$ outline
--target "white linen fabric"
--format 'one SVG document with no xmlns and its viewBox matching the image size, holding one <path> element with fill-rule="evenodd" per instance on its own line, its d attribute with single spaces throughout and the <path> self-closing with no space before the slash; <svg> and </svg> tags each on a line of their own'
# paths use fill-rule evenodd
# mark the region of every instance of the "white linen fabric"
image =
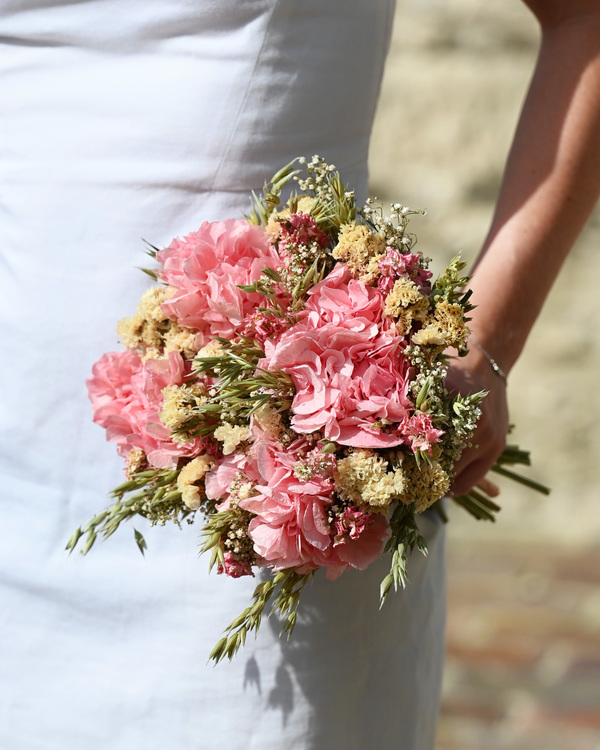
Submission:
<svg viewBox="0 0 600 750">
<path fill-rule="evenodd" d="M 153 750 L 387 749 L 426 750 L 433 747 L 443 649 L 444 592 L 443 537 L 439 521 L 423 518 L 431 554 L 410 560 L 411 585 L 378 612 L 378 586 L 385 566 L 349 573 L 333 584 L 319 575 L 304 597 L 303 614 L 289 646 L 279 638 L 276 623 L 266 623 L 231 665 L 207 666 L 207 655 L 226 624 L 246 606 L 255 582 L 207 575 L 207 560 L 197 558 L 197 528 L 150 529 L 138 523 L 150 546 L 144 559 L 136 549 L 131 529 L 123 529 L 86 558 L 67 557 L 63 546 L 73 530 L 107 503 L 106 492 L 122 479 L 122 462 L 92 419 L 83 381 L 102 352 L 116 349 L 115 321 L 132 313 L 148 279 L 133 267 L 146 264 L 141 237 L 159 246 L 209 220 L 238 216 L 249 207 L 248 194 L 295 155 L 319 153 L 337 165 L 361 198 L 365 196 L 369 137 L 393 15 L 392 0 L 0 0 L 0 318 L 1 322 L 0 665 L 0 747 L 7 750 Z"/>
</svg>

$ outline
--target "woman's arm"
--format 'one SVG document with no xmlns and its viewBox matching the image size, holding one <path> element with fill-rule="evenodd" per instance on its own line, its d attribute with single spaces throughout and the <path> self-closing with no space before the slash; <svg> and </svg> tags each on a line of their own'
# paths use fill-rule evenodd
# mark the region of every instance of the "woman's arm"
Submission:
<svg viewBox="0 0 600 750">
<path fill-rule="evenodd" d="M 476 263 L 471 285 L 475 305 L 470 325 L 475 339 L 507 373 L 516 361 L 562 264 L 600 195 L 600 0 L 525 0 L 540 22 L 542 39 L 538 61 L 512 144 L 490 231 Z M 466 450 L 456 467 L 455 494 L 465 492 L 484 476 L 504 446 L 508 422 L 505 387 L 482 353 L 474 345 L 468 357 L 457 361 L 450 380 L 455 386 L 467 390 L 484 388 L 490 392 L 484 404 L 484 411 L 475 439 L 479 448 Z"/>
</svg>

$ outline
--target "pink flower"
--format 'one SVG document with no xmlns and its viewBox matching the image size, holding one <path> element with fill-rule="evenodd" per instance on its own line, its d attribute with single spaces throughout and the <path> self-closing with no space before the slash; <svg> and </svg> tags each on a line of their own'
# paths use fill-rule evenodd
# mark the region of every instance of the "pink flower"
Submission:
<svg viewBox="0 0 600 750">
<path fill-rule="evenodd" d="M 254 543 L 255 550 L 268 565 L 276 570 L 291 567 L 310 570 L 327 563 L 327 550 L 332 547 L 326 509 L 330 503 L 334 480 L 317 475 L 305 483 L 294 476 L 294 467 L 298 459 L 308 452 L 309 447 L 305 439 L 298 439 L 284 451 L 277 442 L 261 442 L 256 446 L 255 465 L 260 475 L 260 482 L 254 487 L 258 494 L 241 501 L 238 505 L 256 515 L 249 524 L 249 534 Z"/>
<path fill-rule="evenodd" d="M 159 274 L 160 279 L 179 290 L 174 296 L 162 305 L 163 311 L 181 325 L 195 329 L 205 336 L 220 336 L 231 339 L 245 317 L 254 311 L 262 298 L 258 295 L 242 291 L 237 285 L 250 284 L 259 278 L 263 269 L 268 266 L 278 268 L 281 262 L 275 250 L 270 244 L 264 228 L 251 225 L 247 221 L 230 219 L 224 222 L 204 222 L 198 230 L 182 239 L 175 239 L 168 247 L 157 254 L 157 258 L 164 268 Z"/>
<path fill-rule="evenodd" d="M 419 451 L 425 451 L 432 456 L 432 445 L 439 442 L 445 431 L 434 428 L 430 414 L 420 413 L 415 413 L 410 417 L 406 417 L 400 428 L 406 443 L 411 447 L 414 452 Z"/>
<path fill-rule="evenodd" d="M 250 563 L 238 559 L 230 552 L 225 552 L 224 557 L 224 562 L 219 564 L 217 570 L 218 574 L 224 573 L 233 578 L 238 578 L 247 575 L 253 575 Z"/>
<path fill-rule="evenodd" d="M 179 457 L 196 455 L 202 450 L 203 442 L 200 438 L 184 444 L 172 442 L 170 435 L 170 430 L 161 423 L 159 416 L 163 403 L 162 391 L 168 385 L 182 385 L 191 365 L 184 361 L 179 353 L 170 353 L 168 359 L 149 359 L 144 363 L 134 351 L 115 352 L 105 353 L 92 369 L 92 377 L 87 380 L 88 392 L 94 412 L 94 422 L 105 428 L 107 440 L 116 442 L 119 454 L 126 457 L 134 447 L 144 451 L 150 464 L 158 468 L 172 467 L 176 464 Z"/>
<path fill-rule="evenodd" d="M 208 499 L 217 500 L 228 497 L 229 488 L 234 479 L 240 475 L 244 476 L 248 480 L 256 482 L 262 480 L 255 459 L 249 455 L 241 453 L 233 453 L 224 457 L 216 463 L 214 467 L 206 474 L 205 481 L 205 489 Z M 227 505 L 221 508 L 226 509 Z"/>
<path fill-rule="evenodd" d="M 239 331 L 241 335 L 254 339 L 264 345 L 265 340 L 277 338 L 284 330 L 290 327 L 291 323 L 287 317 L 279 317 L 271 313 L 257 310 L 246 317 L 242 322 Z"/>
<path fill-rule="evenodd" d="M 220 508 L 227 509 L 229 487 L 232 481 L 242 476 L 252 481 L 255 494 L 239 501 L 239 506 L 253 514 L 249 527 L 249 534 L 262 565 L 277 570 L 291 568 L 304 573 L 322 566 L 328 567 L 328 577 L 336 577 L 349 567 L 365 568 L 380 555 L 387 532 L 387 523 L 383 515 L 363 513 L 356 520 L 351 534 L 349 530 L 350 522 L 343 528 L 330 522 L 329 516 L 334 490 L 333 473 L 336 461 L 317 461 L 319 471 L 308 472 L 309 478 L 304 480 L 297 477 L 297 465 L 309 466 L 316 462 L 315 449 L 302 437 L 284 449 L 277 441 L 265 439 L 265 432 L 261 434 L 248 453 L 225 457 L 206 477 L 206 490 L 209 497 L 222 500 Z"/>
<path fill-rule="evenodd" d="M 327 235 L 323 231 L 319 229 L 317 223 L 309 214 L 299 211 L 280 221 L 279 236 L 279 243 L 285 247 L 290 246 L 295 249 L 300 245 L 310 246 L 315 243 L 322 247 L 326 247 L 330 245 L 330 241 Z"/>
<path fill-rule="evenodd" d="M 378 265 L 381 275 L 378 280 L 378 287 L 386 296 L 393 288 L 396 280 L 402 276 L 406 275 L 419 286 L 424 290 L 429 289 L 430 285 L 431 272 L 421 267 L 421 257 L 417 254 L 409 253 L 403 254 L 394 248 L 390 248 L 383 259 L 379 261 Z"/>
<path fill-rule="evenodd" d="M 355 330 L 371 330 L 374 334 L 377 330 L 376 326 L 381 322 L 384 299 L 382 293 L 377 289 L 370 287 L 351 277 L 350 269 L 344 264 L 338 263 L 325 279 L 311 289 L 305 308 L 308 314 L 305 325 L 317 328 L 327 323 Z"/>
<path fill-rule="evenodd" d="M 365 569 L 381 554 L 383 542 L 387 536 L 388 526 L 385 516 L 375 513 L 370 513 L 351 507 L 346 507 L 341 515 L 337 516 L 334 522 L 335 534 L 334 545 L 337 556 L 343 561 L 358 569 Z"/>
<path fill-rule="evenodd" d="M 292 404 L 292 428 L 299 434 L 322 430 L 325 437 L 340 444 L 367 448 L 389 447 L 401 444 L 405 440 L 397 430 L 387 431 L 380 429 L 380 420 L 398 424 L 406 417 L 411 404 L 407 397 L 409 367 L 402 354 L 403 340 L 390 334 L 378 333 L 376 326 L 370 326 L 365 330 L 349 330 L 343 326 L 333 323 L 311 330 L 307 321 L 301 321 L 285 333 L 276 344 L 266 342 L 266 357 L 260 364 L 267 369 L 283 371 L 291 376 L 296 391 Z"/>
</svg>

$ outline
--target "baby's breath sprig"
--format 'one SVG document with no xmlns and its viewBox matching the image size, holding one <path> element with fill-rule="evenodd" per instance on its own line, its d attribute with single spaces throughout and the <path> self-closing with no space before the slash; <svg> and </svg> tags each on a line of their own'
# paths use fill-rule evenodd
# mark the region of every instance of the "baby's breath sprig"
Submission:
<svg viewBox="0 0 600 750">
<path fill-rule="evenodd" d="M 417 241 L 417 236 L 407 231 L 410 217 L 414 215 L 426 215 L 426 211 L 419 209 L 412 209 L 399 203 L 395 203 L 390 206 L 391 215 L 384 215 L 384 205 L 377 197 L 367 199 L 366 204 L 356 212 L 375 232 L 383 237 L 388 248 L 393 247 L 403 254 L 411 252 Z M 421 255 L 421 267 L 425 269 L 429 266 L 430 259 Z"/>
<path fill-rule="evenodd" d="M 427 555 L 427 548 L 425 540 L 420 533 L 416 522 L 414 504 L 405 504 L 398 502 L 395 507 L 389 522 L 391 535 L 384 548 L 384 553 L 392 552 L 390 572 L 382 581 L 380 585 L 380 608 L 382 607 L 392 587 L 397 591 L 400 587 L 405 588 L 408 582 L 407 567 L 408 556 L 417 548 L 422 554 Z"/>
<path fill-rule="evenodd" d="M 320 229 L 332 236 L 336 236 L 341 226 L 355 220 L 356 210 L 354 192 L 348 189 L 343 182 L 339 173 L 332 164 L 328 164 L 321 156 L 315 155 L 308 163 L 302 156 L 298 160 L 298 164 L 305 165 L 306 177 L 293 176 L 301 191 L 315 197 L 315 205 L 310 212 Z"/>
<path fill-rule="evenodd" d="M 126 481 L 114 489 L 110 495 L 117 500 L 113 505 L 87 522 L 84 526 L 77 529 L 66 544 L 66 551 L 73 552 L 84 536 L 80 553 L 86 555 L 94 544 L 99 535 L 106 540 L 119 528 L 120 524 L 137 516 L 146 518 L 154 525 L 164 525 L 170 521 L 178 524 L 192 514 L 182 501 L 181 493 L 177 487 L 178 470 L 164 469 L 149 469 L 134 474 Z M 137 546 L 143 554 L 146 547 L 145 540 L 139 531 L 134 530 Z"/>
<path fill-rule="evenodd" d="M 206 522 L 202 530 L 203 543 L 199 554 L 211 551 L 211 555 L 209 563 L 209 571 L 218 563 L 224 564 L 224 553 L 229 550 L 235 554 L 237 559 L 244 561 L 250 566 L 256 562 L 256 555 L 253 548 L 253 543 L 248 534 L 248 524 L 252 515 L 247 511 L 242 510 L 235 502 L 229 509 L 215 512 L 207 516 Z"/>
<path fill-rule="evenodd" d="M 275 573 L 272 578 L 258 584 L 253 594 L 253 603 L 231 622 L 225 630 L 225 634 L 218 642 L 208 658 L 216 664 L 227 657 L 230 661 L 244 644 L 248 633 L 253 631 L 257 633 L 261 623 L 263 615 L 268 603 L 275 593 L 274 603 L 270 613 L 276 612 L 283 618 L 282 631 L 287 633 L 288 639 L 294 628 L 297 617 L 297 608 L 302 590 L 313 574 L 300 574 L 292 569 L 286 569 Z"/>
</svg>

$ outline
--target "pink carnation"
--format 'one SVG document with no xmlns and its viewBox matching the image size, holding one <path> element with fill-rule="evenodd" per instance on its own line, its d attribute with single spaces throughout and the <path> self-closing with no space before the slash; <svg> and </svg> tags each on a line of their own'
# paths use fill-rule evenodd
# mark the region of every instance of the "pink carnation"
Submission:
<svg viewBox="0 0 600 750">
<path fill-rule="evenodd" d="M 259 295 L 242 291 L 237 285 L 250 284 L 259 278 L 263 269 L 268 266 L 278 268 L 281 262 L 275 250 L 270 244 L 264 228 L 251 225 L 247 221 L 230 219 L 224 222 L 204 222 L 198 230 L 182 239 L 176 239 L 167 247 L 156 255 L 164 270 L 159 272 L 160 279 L 178 290 L 176 295 L 163 304 L 162 310 L 181 325 L 195 329 L 205 336 L 220 336 L 231 339 L 245 317 L 254 311 L 262 299 Z"/>
<path fill-rule="evenodd" d="M 149 359 L 144 363 L 134 351 L 108 352 L 92 367 L 92 377 L 87 380 L 88 394 L 93 406 L 94 422 L 105 428 L 107 440 L 116 442 L 119 454 L 126 457 L 132 449 L 138 448 L 144 451 L 150 464 L 158 469 L 174 466 L 180 456 L 196 456 L 202 449 L 203 441 L 199 439 L 183 444 L 173 442 L 170 437 L 170 430 L 161 423 L 159 416 L 163 403 L 162 391 L 168 385 L 182 385 L 190 367 L 189 363 L 185 363 L 179 353 L 170 353 L 168 359 Z"/>
<path fill-rule="evenodd" d="M 374 518 L 372 523 L 365 523 L 360 531 L 345 544 L 335 547 L 333 536 L 337 529 L 331 525 L 327 516 L 334 489 L 333 478 L 316 473 L 306 482 L 297 478 L 294 471 L 296 464 L 311 453 L 310 445 L 303 439 L 298 439 L 284 450 L 278 443 L 261 442 L 258 448 L 256 465 L 263 479 L 256 487 L 258 494 L 240 502 L 240 506 L 254 514 L 249 526 L 249 533 L 254 543 L 255 550 L 268 565 L 275 570 L 293 567 L 300 572 L 307 572 L 322 566 L 328 567 L 335 576 L 348 567 L 365 568 L 380 554 L 387 531 L 387 523 L 383 517 Z"/>
<path fill-rule="evenodd" d="M 371 330 L 374 334 L 378 329 L 372 328 L 381 322 L 384 299 L 380 291 L 352 278 L 350 270 L 345 264 L 338 263 L 328 276 L 310 290 L 309 297 L 305 307 L 307 314 L 306 325 L 315 328 L 327 323 L 355 330 Z"/>
<path fill-rule="evenodd" d="M 292 428 L 301 434 L 322 430 L 326 438 L 343 445 L 372 448 L 397 446 L 405 440 L 397 430 L 385 432 L 376 423 L 382 420 L 398 424 L 406 417 L 411 404 L 407 397 L 409 367 L 402 354 L 402 339 L 383 333 L 377 334 L 377 327 L 371 326 L 363 331 L 349 330 L 342 325 L 331 323 L 312 330 L 308 326 L 308 322 L 303 320 L 287 331 L 276 344 L 266 343 L 266 357 L 260 364 L 267 369 L 283 371 L 291 376 L 296 391 L 292 404 Z"/>
<path fill-rule="evenodd" d="M 381 514 L 363 511 L 350 507 L 346 507 L 341 515 L 337 516 L 334 522 L 335 535 L 334 544 L 336 554 L 342 562 L 350 563 L 353 568 L 364 569 L 380 555 L 382 550 L 382 544 L 387 534 L 387 522 Z"/>
<path fill-rule="evenodd" d="M 382 515 L 362 513 L 350 530 L 350 521 L 342 528 L 338 523 L 330 524 L 329 513 L 334 491 L 333 471 L 336 461 L 319 462 L 318 471 L 311 472 L 309 480 L 300 480 L 296 474 L 297 465 L 310 466 L 315 462 L 315 451 L 304 438 L 300 438 L 285 449 L 276 441 L 265 439 L 265 433 L 258 433 L 257 440 L 248 452 L 225 457 L 206 475 L 206 490 L 209 497 L 222 500 L 219 509 L 227 509 L 229 501 L 228 492 L 232 481 L 240 476 L 253 482 L 255 495 L 239 501 L 239 506 L 253 514 L 249 527 L 249 534 L 262 564 L 276 570 L 294 567 L 300 572 L 308 572 L 322 566 L 328 567 L 328 577 L 336 577 L 349 567 L 364 568 L 380 555 L 387 532 L 387 523 Z"/>
</svg>

